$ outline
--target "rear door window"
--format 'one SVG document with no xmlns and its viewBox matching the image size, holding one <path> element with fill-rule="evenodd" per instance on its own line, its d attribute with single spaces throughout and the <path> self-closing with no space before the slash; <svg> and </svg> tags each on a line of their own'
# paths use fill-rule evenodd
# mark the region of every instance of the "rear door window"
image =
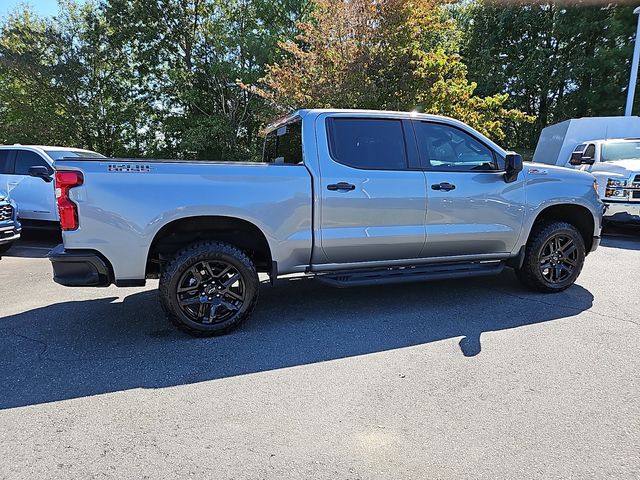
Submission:
<svg viewBox="0 0 640 480">
<path fill-rule="evenodd" d="M 359 169 L 380 170 L 407 170 L 407 154 L 402 121 L 394 119 L 366 118 L 345 118 L 335 117 L 327 119 L 327 128 L 329 140 L 329 148 L 331 156 L 338 163 Z"/>
<path fill-rule="evenodd" d="M 36 153 L 32 151 L 24 150 L 18 150 L 16 156 L 14 173 L 17 175 L 29 175 L 29 168 L 36 166 L 42 166 L 46 167 L 51 172 L 51 167 L 41 156 Z"/>
</svg>

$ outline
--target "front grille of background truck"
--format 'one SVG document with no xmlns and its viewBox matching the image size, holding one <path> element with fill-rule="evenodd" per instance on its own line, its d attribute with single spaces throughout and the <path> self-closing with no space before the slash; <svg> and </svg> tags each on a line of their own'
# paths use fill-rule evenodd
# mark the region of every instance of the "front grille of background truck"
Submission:
<svg viewBox="0 0 640 480">
<path fill-rule="evenodd" d="M 636 175 L 633 180 L 632 186 L 635 187 L 639 187 L 640 189 L 640 175 Z M 632 199 L 640 199 L 640 190 L 637 190 L 632 192 Z"/>
<path fill-rule="evenodd" d="M 13 209 L 11 205 L 2 205 L 4 206 L 0 206 L 0 221 L 9 220 L 13 218 Z"/>
</svg>

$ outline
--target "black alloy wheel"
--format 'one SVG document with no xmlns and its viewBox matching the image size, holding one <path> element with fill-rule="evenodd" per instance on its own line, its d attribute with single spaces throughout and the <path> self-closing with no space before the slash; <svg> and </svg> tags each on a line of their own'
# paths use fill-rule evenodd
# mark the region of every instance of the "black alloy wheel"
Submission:
<svg viewBox="0 0 640 480">
<path fill-rule="evenodd" d="M 220 260 L 211 261 L 206 260 L 197 263 L 183 273 L 176 286 L 176 293 L 179 307 L 184 314 L 195 322 L 206 325 L 224 322 L 237 313 L 242 307 L 245 301 L 245 283 L 237 269 L 228 263 Z"/>
<path fill-rule="evenodd" d="M 550 293 L 562 291 L 572 285 L 578 277 L 582 269 L 586 254 L 585 242 L 582 235 L 575 226 L 569 223 L 560 221 L 542 221 L 535 226 L 525 247 L 524 256 L 521 267 L 515 271 L 520 281 L 533 290 Z"/>
<path fill-rule="evenodd" d="M 257 300 L 259 284 L 258 276 L 252 261 L 244 252 L 232 245 L 221 242 L 204 241 L 192 244 L 176 254 L 175 258 L 168 263 L 161 276 L 159 285 L 160 303 L 169 320 L 179 328 L 195 336 L 208 336 L 225 334 L 237 327 L 251 315 Z"/>
<path fill-rule="evenodd" d="M 542 248 L 540 262 L 540 271 L 542 276 L 551 284 L 561 284 L 573 275 L 579 263 L 579 255 L 578 248 L 571 236 L 563 234 L 558 234 L 549 238 Z"/>
</svg>

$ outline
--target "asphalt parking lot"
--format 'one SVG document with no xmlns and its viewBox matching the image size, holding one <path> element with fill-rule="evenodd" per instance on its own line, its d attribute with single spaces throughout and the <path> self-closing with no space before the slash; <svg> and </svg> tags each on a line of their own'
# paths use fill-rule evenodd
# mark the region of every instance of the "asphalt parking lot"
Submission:
<svg viewBox="0 0 640 480">
<path fill-rule="evenodd" d="M 305 279 L 280 281 L 276 289 L 264 282 L 255 316 L 238 331 L 221 338 L 194 339 L 178 332 L 165 322 L 157 301 L 154 281 L 143 288 L 69 289 L 53 284 L 46 254 L 52 239 L 32 239 L 21 243 L 0 261 L 0 478 L 213 478 L 217 479 L 524 478 L 640 478 L 640 298 L 637 276 L 640 271 L 640 231 L 618 231 L 607 234 L 600 249 L 589 257 L 577 285 L 558 295 L 540 295 L 523 289 L 510 271 L 497 277 L 339 290 Z"/>
</svg>

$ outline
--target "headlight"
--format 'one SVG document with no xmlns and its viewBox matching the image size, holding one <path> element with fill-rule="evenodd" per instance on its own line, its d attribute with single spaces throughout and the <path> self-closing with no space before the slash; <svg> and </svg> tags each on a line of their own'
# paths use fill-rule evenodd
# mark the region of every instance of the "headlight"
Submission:
<svg viewBox="0 0 640 480">
<path fill-rule="evenodd" d="M 607 182 L 607 187 L 625 187 L 627 184 L 626 180 L 621 180 L 609 178 Z"/>
<path fill-rule="evenodd" d="M 627 184 L 627 180 L 622 180 L 609 178 L 607 181 L 607 186 L 605 190 L 605 197 L 614 198 L 624 198 L 628 197 L 628 192 L 626 188 Z"/>
</svg>

